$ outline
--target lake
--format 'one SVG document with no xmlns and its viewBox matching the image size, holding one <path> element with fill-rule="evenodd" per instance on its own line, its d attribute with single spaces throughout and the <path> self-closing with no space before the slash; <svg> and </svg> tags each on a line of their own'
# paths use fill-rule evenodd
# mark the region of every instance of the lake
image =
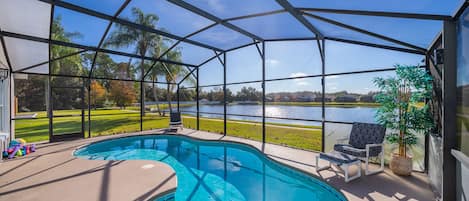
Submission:
<svg viewBox="0 0 469 201">
<path fill-rule="evenodd" d="M 274 123 L 288 123 L 306 125 L 320 125 L 320 122 L 302 121 L 294 121 L 290 120 L 267 118 L 269 117 L 302 119 L 321 120 L 322 108 L 318 106 L 297 106 L 275 105 L 266 105 L 266 121 Z M 375 122 L 374 118 L 377 108 L 371 107 L 325 107 L 326 120 L 330 121 L 353 122 L 366 122 L 373 123 Z M 227 105 L 227 114 L 234 114 L 258 116 L 262 116 L 262 105 Z M 224 109 L 222 105 L 200 105 L 201 117 L 218 118 L 223 118 L 223 115 L 206 114 L 202 114 L 203 112 L 212 113 L 219 113 L 223 114 Z M 261 121 L 261 117 L 251 117 L 228 115 L 228 119 L 241 120 Z M 186 112 L 196 112 L 196 106 L 191 106 L 187 107 L 181 107 L 181 111 Z M 187 113 L 191 115 L 195 113 Z"/>
</svg>

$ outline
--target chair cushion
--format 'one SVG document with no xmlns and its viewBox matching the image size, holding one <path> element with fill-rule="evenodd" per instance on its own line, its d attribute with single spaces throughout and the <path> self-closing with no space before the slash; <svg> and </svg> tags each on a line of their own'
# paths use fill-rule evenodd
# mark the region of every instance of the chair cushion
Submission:
<svg viewBox="0 0 469 201">
<path fill-rule="evenodd" d="M 330 151 L 332 152 L 324 153 L 320 153 L 319 158 L 338 164 L 345 164 L 357 161 L 359 159 L 353 156 L 349 155 L 336 151 Z"/>
<path fill-rule="evenodd" d="M 170 122 L 181 122 L 181 113 L 179 112 L 171 112 L 170 115 Z"/>
<path fill-rule="evenodd" d="M 356 148 L 350 145 L 346 144 L 335 144 L 334 146 L 334 150 L 340 152 L 354 156 L 359 157 L 366 157 L 366 149 L 362 149 Z M 371 147 L 370 150 L 369 156 L 371 157 L 375 157 L 378 156 L 381 151 L 381 147 Z"/>
<path fill-rule="evenodd" d="M 379 144 L 383 143 L 386 129 L 382 126 L 378 124 L 365 123 L 361 123 L 355 122 L 353 125 L 352 130 L 350 134 L 349 140 L 349 144 L 353 146 L 355 148 L 361 149 L 365 149 L 366 145 L 369 144 Z"/>
</svg>

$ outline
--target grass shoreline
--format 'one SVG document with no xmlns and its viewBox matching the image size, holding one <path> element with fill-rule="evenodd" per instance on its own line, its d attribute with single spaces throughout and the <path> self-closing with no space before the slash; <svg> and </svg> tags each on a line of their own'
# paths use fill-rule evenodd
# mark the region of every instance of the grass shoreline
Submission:
<svg viewBox="0 0 469 201">
<path fill-rule="evenodd" d="M 321 146 L 322 127 L 318 126 L 310 126 L 279 123 L 266 123 L 266 142 L 276 144 L 302 149 L 315 151 L 320 150 Z M 92 136 L 110 135 L 123 133 L 140 131 L 140 113 L 137 112 L 133 113 L 126 110 L 117 110 L 97 110 L 91 114 L 91 130 Z M 44 117 L 36 119 L 18 119 L 14 121 L 16 137 L 24 139 L 29 142 L 47 141 L 49 138 L 49 119 Z M 249 139 L 258 141 L 262 141 L 262 126 L 261 122 L 241 120 L 227 120 L 227 135 Z M 64 117 L 54 118 L 54 133 L 63 133 L 81 131 L 81 116 L 68 116 Z M 143 126 L 144 130 L 148 130 L 162 128 L 167 128 L 169 124 L 169 117 L 164 117 L 154 114 L 149 114 L 143 117 Z M 224 130 L 223 119 L 216 119 L 200 117 L 200 130 L 222 134 Z M 196 118 L 189 116 L 183 116 L 183 120 L 185 128 L 196 128 Z M 85 136 L 88 136 L 88 121 L 85 117 Z M 61 111 L 65 113 L 75 112 L 73 111 Z M 99 115 L 93 116 L 93 113 Z M 40 114 L 42 117 L 46 114 Z"/>
</svg>

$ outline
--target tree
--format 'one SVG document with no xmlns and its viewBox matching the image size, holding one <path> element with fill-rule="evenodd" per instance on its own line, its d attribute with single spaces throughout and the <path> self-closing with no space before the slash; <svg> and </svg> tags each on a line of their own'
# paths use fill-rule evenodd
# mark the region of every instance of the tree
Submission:
<svg viewBox="0 0 469 201">
<path fill-rule="evenodd" d="M 91 98 L 91 106 L 96 109 L 98 106 L 102 106 L 104 103 L 106 99 L 105 94 L 106 94 L 106 90 L 105 89 L 100 83 L 96 81 L 92 81 L 90 86 L 91 90 L 90 92 Z M 87 98 L 86 100 L 88 100 Z"/>
<path fill-rule="evenodd" d="M 161 44 L 162 37 L 156 34 L 147 32 L 128 26 L 122 24 L 116 23 L 116 30 L 111 33 L 109 37 L 105 42 L 104 46 L 111 46 L 119 48 L 122 47 L 126 48 L 131 47 L 135 49 L 136 54 L 139 54 L 142 58 L 140 63 L 140 67 L 141 77 L 143 80 L 145 62 L 143 57 L 145 57 L 148 51 Z M 146 14 L 141 10 L 139 8 L 133 7 L 131 11 L 131 19 L 126 19 L 137 24 L 155 29 L 157 24 L 159 20 L 159 16 L 152 14 Z M 130 68 L 131 59 L 129 59 L 128 65 Z M 145 110 L 145 106 L 142 104 L 143 109 Z"/>
<path fill-rule="evenodd" d="M 421 102 L 432 97 L 432 77 L 423 69 L 413 66 L 404 66 L 396 65 L 396 78 L 375 78 L 374 82 L 381 91 L 376 96 L 376 101 L 382 105 L 377 109 L 376 117 L 377 121 L 384 126 L 394 131 L 385 138 L 391 143 L 395 143 L 399 145 L 399 156 L 403 157 L 407 157 L 407 145 L 413 145 L 417 143 L 417 138 L 414 133 L 425 133 L 433 129 L 433 121 L 427 104 Z"/>
<path fill-rule="evenodd" d="M 15 87 L 14 94 L 18 99 L 19 112 L 40 111 L 46 111 L 46 95 L 47 77 L 40 75 L 28 75 L 28 79 L 14 79 Z"/>
<path fill-rule="evenodd" d="M 117 78 L 115 77 L 115 73 L 117 70 L 117 63 L 112 60 L 112 59 L 108 54 L 98 53 L 93 71 L 93 76 L 103 78 Z M 106 79 L 100 79 L 95 81 L 99 82 L 108 92 L 110 88 L 110 80 Z M 94 53 L 85 53 L 83 57 L 85 63 L 92 63 L 92 62 L 94 58 Z"/>
<path fill-rule="evenodd" d="M 251 87 L 242 87 L 240 91 L 236 94 L 238 102 L 239 101 L 258 101 L 262 97 L 262 93 L 256 90 L 255 88 Z"/>
<path fill-rule="evenodd" d="M 135 88 L 133 84 L 133 82 L 122 81 L 112 80 L 110 83 L 110 97 L 118 107 L 125 109 L 125 107 L 130 105 L 136 101 L 136 96 L 137 96 Z"/>
<path fill-rule="evenodd" d="M 85 64 L 82 55 L 76 54 L 77 55 L 69 56 L 64 58 L 50 63 L 50 73 L 53 74 L 67 75 L 82 76 L 87 74 L 87 70 L 82 66 Z M 70 109 L 81 108 L 82 106 L 83 97 L 81 97 L 81 93 L 77 92 L 77 90 L 61 88 L 54 88 L 51 95 L 54 107 L 54 109 Z M 72 42 L 73 38 L 81 37 L 81 34 L 77 32 L 67 32 L 62 25 L 62 19 L 60 15 L 54 18 L 51 29 L 51 39 L 59 41 Z M 81 78 L 61 77 L 56 76 L 51 78 L 50 84 L 52 87 L 57 86 L 78 87 L 82 86 L 83 81 Z M 52 45 L 50 53 L 51 58 L 57 58 L 72 54 L 80 51 L 79 49 L 57 45 Z"/>
</svg>

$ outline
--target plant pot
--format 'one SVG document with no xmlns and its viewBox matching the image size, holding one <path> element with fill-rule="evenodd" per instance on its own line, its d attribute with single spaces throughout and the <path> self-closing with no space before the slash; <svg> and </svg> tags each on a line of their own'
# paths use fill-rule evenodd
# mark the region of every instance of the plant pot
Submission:
<svg viewBox="0 0 469 201">
<path fill-rule="evenodd" d="M 392 158 L 389 165 L 392 172 L 398 175 L 405 176 L 410 176 L 412 171 L 412 157 L 401 156 L 397 154 L 393 154 Z"/>
</svg>

